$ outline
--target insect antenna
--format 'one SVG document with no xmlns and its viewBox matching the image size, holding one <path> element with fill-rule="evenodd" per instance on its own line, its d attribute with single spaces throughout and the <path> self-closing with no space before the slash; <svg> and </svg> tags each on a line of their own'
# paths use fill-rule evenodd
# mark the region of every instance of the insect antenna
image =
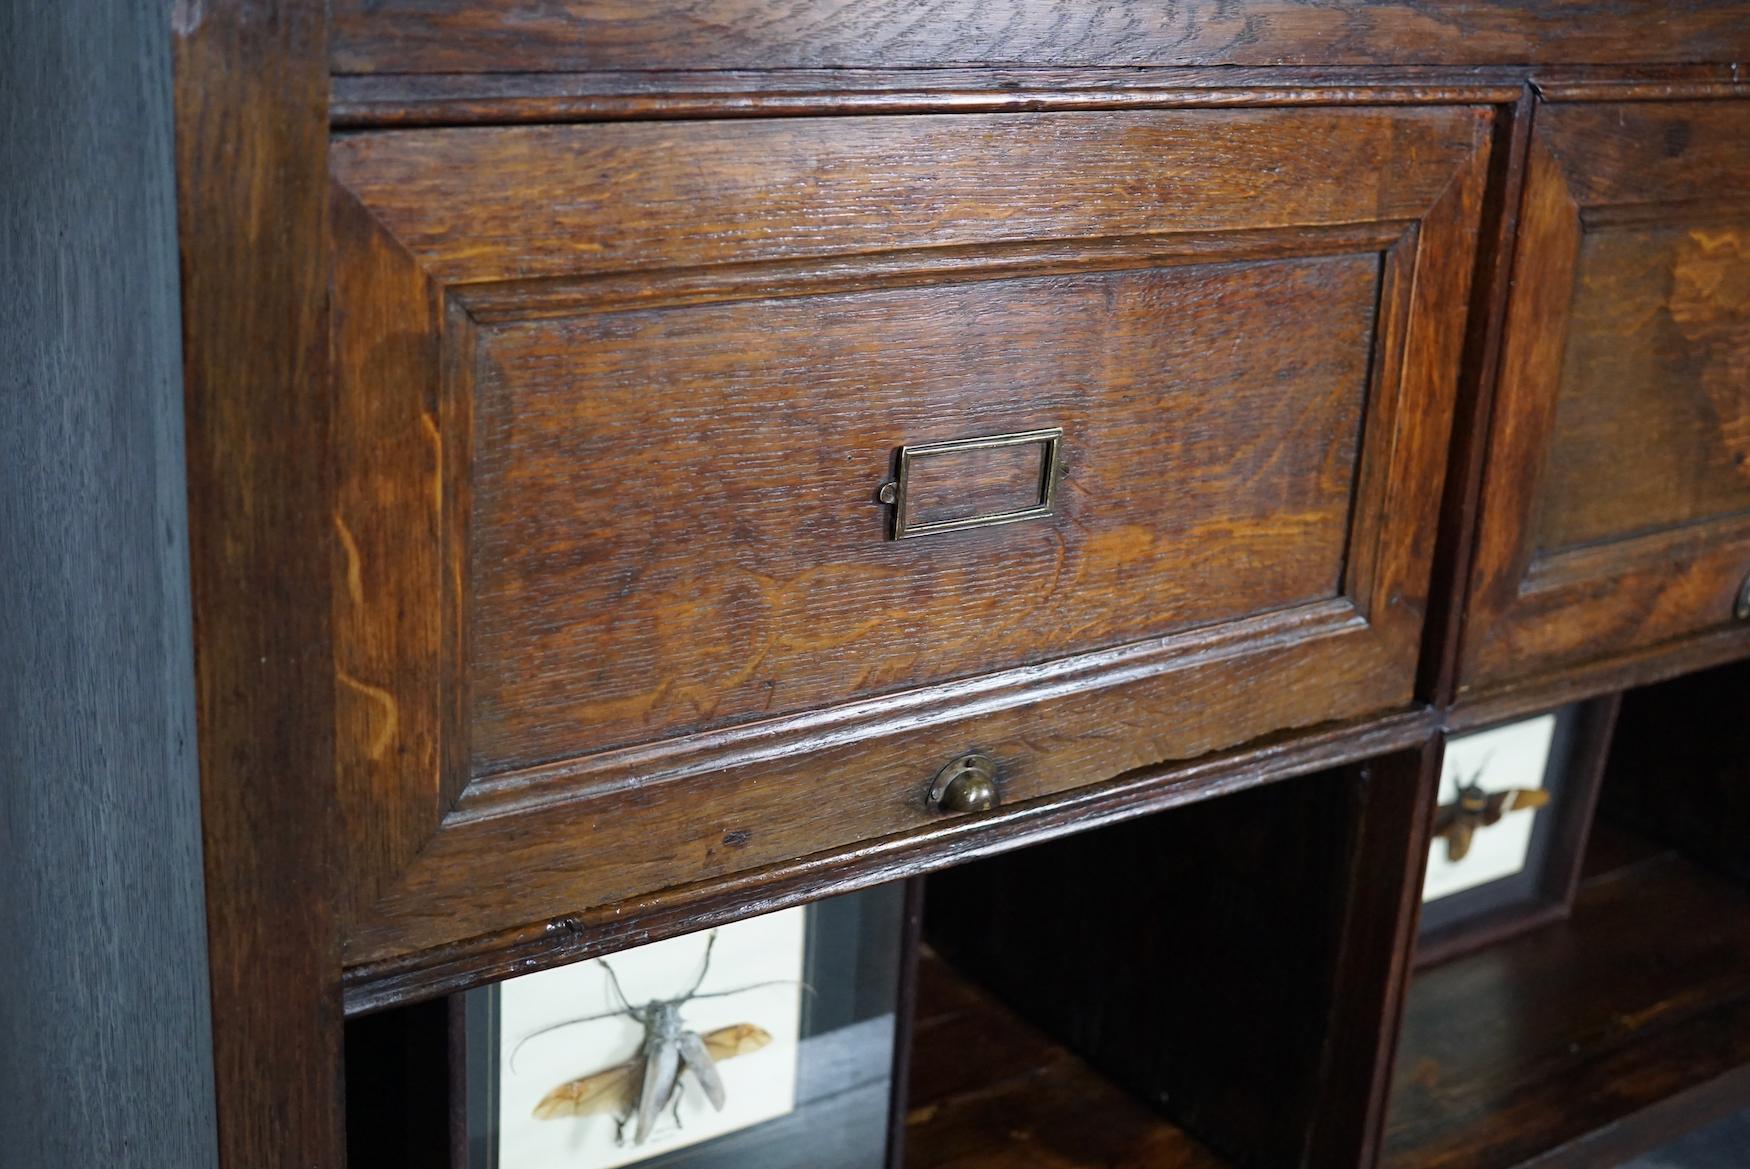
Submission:
<svg viewBox="0 0 1750 1169">
<path fill-rule="evenodd" d="M 792 979 L 778 979 L 758 982 L 727 990 L 691 995 L 688 1001 L 695 999 L 705 999 L 730 996 L 766 987 L 784 985 L 797 985 L 806 993 L 812 995 L 817 993 L 811 985 L 803 981 Z"/>
<path fill-rule="evenodd" d="M 615 972 L 605 959 L 600 959 L 599 964 L 608 976 L 612 992 L 621 1005 L 622 1011 L 617 1013 L 626 1013 L 636 1016 L 637 1012 L 624 992 Z"/>
<path fill-rule="evenodd" d="M 703 983 L 709 971 L 712 954 L 717 937 L 717 930 L 713 929 L 708 936 L 700 971 L 695 981 L 686 993 L 681 998 L 682 1002 L 696 997 L 704 997 L 697 995 L 698 989 Z"/>
<path fill-rule="evenodd" d="M 509 1061 L 510 1070 L 514 1073 L 516 1069 L 516 1058 L 524 1046 L 533 1039 L 564 1028 L 610 1018 L 626 1016 L 629 1012 L 623 1009 L 612 1010 L 546 1025 L 535 1030 L 522 1037 L 512 1049 Z"/>
</svg>

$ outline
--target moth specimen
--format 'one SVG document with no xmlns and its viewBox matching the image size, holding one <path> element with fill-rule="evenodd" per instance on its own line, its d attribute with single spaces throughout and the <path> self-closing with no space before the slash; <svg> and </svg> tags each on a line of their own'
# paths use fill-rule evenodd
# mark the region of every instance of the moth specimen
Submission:
<svg viewBox="0 0 1750 1169">
<path fill-rule="evenodd" d="M 1456 863 L 1463 860 L 1470 850 L 1476 832 L 1479 828 L 1491 826 L 1513 811 L 1535 809 L 1549 803 L 1550 792 L 1540 789 L 1508 789 L 1492 793 L 1484 790 L 1478 783 L 1486 767 L 1486 761 L 1471 777 L 1458 786 L 1454 802 L 1442 805 L 1437 809 L 1434 827 L 1434 836 L 1445 841 L 1448 861 Z"/>
<path fill-rule="evenodd" d="M 714 1108 L 721 1112 L 727 1100 L 717 1062 L 756 1051 L 771 1043 L 771 1034 L 753 1023 L 740 1023 L 701 1034 L 687 1025 L 681 1010 L 687 1003 L 701 999 L 725 997 L 779 983 L 763 982 L 723 991 L 698 993 L 709 971 L 716 930 L 708 935 L 699 976 L 682 995 L 633 1006 L 613 969 L 604 959 L 601 963 L 619 1007 L 613 1010 L 553 1024 L 527 1034 L 512 1052 L 512 1062 L 523 1045 L 535 1038 L 561 1029 L 608 1018 L 628 1017 L 643 1027 L 643 1037 L 635 1057 L 566 1082 L 549 1091 L 534 1108 L 533 1117 L 542 1120 L 610 1113 L 615 1117 L 617 1138 L 624 1144 L 626 1123 L 634 1120 L 632 1144 L 644 1145 L 662 1112 L 670 1110 L 678 1127 L 684 1072 L 690 1072 Z"/>
</svg>

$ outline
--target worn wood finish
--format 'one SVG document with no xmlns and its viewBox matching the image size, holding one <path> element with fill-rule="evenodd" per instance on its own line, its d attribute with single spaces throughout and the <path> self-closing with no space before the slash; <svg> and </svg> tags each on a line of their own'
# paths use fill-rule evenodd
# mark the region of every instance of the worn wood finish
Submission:
<svg viewBox="0 0 1750 1169">
<path fill-rule="evenodd" d="M 1223 67 L 1199 69 L 1020 69 L 700 70 L 591 73 L 393 74 L 337 75 L 330 112 L 337 127 L 546 123 L 611 120 L 809 116 L 833 114 L 899 114 L 1354 105 L 1459 105 L 1516 101 L 1530 72 L 1523 68 L 1408 68 L 1364 69 Z M 1690 80 L 1692 70 L 1655 70 L 1658 85 L 1730 85 L 1730 68 Z"/>
<path fill-rule="evenodd" d="M 1125 1165 L 1145 1165 L 1153 1169 L 1229 1169 L 1232 1165 L 1012 1012 L 927 950 L 920 963 L 914 1037 L 916 1071 L 906 1107 L 899 1110 L 908 1152 L 907 1169 L 997 1169 L 1022 1164 L 1062 1169 L 1105 1169 Z"/>
<path fill-rule="evenodd" d="M 1088 4 L 1062 0 L 934 0 L 921 4 L 887 0 L 666 0 L 623 6 L 576 0 L 530 7 L 512 0 L 465 3 L 454 0 L 336 0 L 333 60 L 336 73 L 399 73 L 681 68 L 872 67 L 1020 64 L 1039 66 L 1477 64 L 1491 63 L 1740 61 L 1750 56 L 1750 38 L 1741 4 L 1712 0 L 1675 5 L 1647 2 L 1491 0 L 1454 7 L 1431 0 L 1329 5 L 1315 0 L 1196 0 L 1168 6 L 1125 0 Z"/>
<path fill-rule="evenodd" d="M 1478 263 L 1462 361 L 1441 518 L 1441 538 L 1435 549 L 1428 618 L 1417 693 L 1438 707 L 1449 706 L 1456 689 L 1460 647 L 1466 613 L 1475 526 L 1490 423 L 1499 386 L 1500 336 L 1511 285 L 1512 256 L 1523 190 L 1535 98 L 1529 86 L 1518 94 L 1512 106 L 1499 109 L 1491 158 L 1490 186 L 1479 231 Z"/>
<path fill-rule="evenodd" d="M 228 1169 L 343 1165 L 338 927 L 333 905 L 335 765 L 329 601 L 333 459 L 326 371 L 327 214 L 325 25 L 322 5 L 291 0 L 211 0 L 178 8 L 174 40 L 177 179 L 181 239 L 187 445 L 197 702 L 220 1159 Z"/>
<path fill-rule="evenodd" d="M 1425 812 L 1438 756 L 1432 750 L 1401 755 L 1356 771 L 1322 773 L 944 872 L 930 879 L 925 935 L 942 954 L 1103 1072 L 1239 1164 L 1321 1166 L 1367 1164 L 1384 1103 L 1386 1061 L 1416 903 L 1406 892 L 1425 850 Z"/>
<path fill-rule="evenodd" d="M 1571 919 L 1421 973 L 1411 985 L 1397 1064 L 1384 1164 L 1389 1169 L 1487 1169 L 1512 1165 L 1615 1164 L 1669 1137 L 1677 1113 L 1692 1125 L 1741 1105 L 1750 1055 L 1750 894 L 1669 852 L 1627 853 L 1628 867 L 1592 872 L 1581 886 Z"/>
<path fill-rule="evenodd" d="M 1149 768 L 1054 799 L 978 817 L 943 818 L 927 831 L 883 839 L 548 920 L 482 934 L 452 945 L 350 968 L 346 975 L 348 1013 L 363 1014 L 401 1003 L 472 988 L 495 979 L 598 956 L 631 945 L 672 936 L 921 873 L 1320 769 L 1420 747 L 1436 725 L 1431 712 L 1368 719 L 1363 725 L 1280 734 L 1236 752 L 1222 753 L 1189 764 Z"/>
<path fill-rule="evenodd" d="M 0 1161 L 18 1166 L 154 1165 L 216 1169 L 217 1150 L 200 845 L 179 332 L 170 43 L 160 7 L 121 0 L 21 0 L 0 7 L 0 270 L 0 535 L 0 988 Z"/>
<path fill-rule="evenodd" d="M 1750 880 L 1750 730 L 1742 715 L 1750 706 L 1750 664 L 1734 664 L 1635 692 L 1625 696 L 1618 746 L 1613 753 L 1605 786 L 1605 812 L 1739 881 Z"/>
<path fill-rule="evenodd" d="M 402 132 L 337 138 L 337 374 L 345 448 L 339 523 L 351 542 L 336 588 L 353 877 L 349 963 L 375 963 L 502 928 L 505 912 L 539 920 L 931 826 L 921 796 L 936 768 L 972 746 L 1000 760 L 1005 801 L 1024 802 L 1161 761 L 1190 759 L 1268 732 L 1403 706 L 1410 697 L 1491 119 L 1482 109 L 1119 113 Z M 1066 429 L 1060 516 L 1024 524 L 895 543 L 874 495 L 899 444 L 1056 426 Z M 579 174 L 615 178 L 576 199 Z M 436 357 L 420 330 L 444 321 Z M 1334 168 L 1365 181 L 1319 183 Z"/>
<path fill-rule="evenodd" d="M 1378 254 L 1041 277 L 484 326 L 475 331 L 469 597 L 470 774 L 487 776 L 591 752 L 810 710 L 1340 598 L 1382 269 Z M 1023 432 L 1061 426 L 1065 466 L 1053 515 L 1010 526 L 889 541 L 890 509 L 874 501 L 901 445 Z M 1037 444 L 920 462 L 906 501 L 911 522 L 1024 507 L 1040 495 L 1041 453 Z"/>
<path fill-rule="evenodd" d="M 1495 413 L 1464 642 L 1463 686 L 1471 691 L 1535 673 L 1712 635 L 1750 652 L 1750 630 L 1733 619 L 1733 602 L 1750 568 L 1750 471 L 1749 288 L 1742 279 L 1750 209 L 1750 102 L 1548 104 L 1536 114 L 1502 365 L 1502 400 Z"/>
</svg>

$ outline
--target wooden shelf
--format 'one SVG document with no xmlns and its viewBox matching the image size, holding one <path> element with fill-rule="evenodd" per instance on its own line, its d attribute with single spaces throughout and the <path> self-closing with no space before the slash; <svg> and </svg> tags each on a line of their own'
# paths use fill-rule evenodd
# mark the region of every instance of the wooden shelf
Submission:
<svg viewBox="0 0 1750 1169">
<path fill-rule="evenodd" d="M 1571 919 L 1420 973 L 1411 986 L 1396 1063 L 1383 1162 L 1387 1169 L 1500 1169 L 1509 1166 L 1611 1166 L 1750 1102 L 1750 892 L 1691 861 L 1599 823 Z"/>
<path fill-rule="evenodd" d="M 995 1002 L 926 949 L 921 956 L 906 1132 L 907 1169 L 1008 1169 L 1022 1165 L 1038 1169 L 1231 1169 L 1229 1163 L 1091 1069 L 1087 1064 Z"/>
</svg>

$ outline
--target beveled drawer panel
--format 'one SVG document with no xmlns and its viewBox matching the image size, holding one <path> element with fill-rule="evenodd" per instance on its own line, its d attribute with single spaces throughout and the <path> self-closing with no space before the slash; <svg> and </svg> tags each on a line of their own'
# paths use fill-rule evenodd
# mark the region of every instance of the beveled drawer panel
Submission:
<svg viewBox="0 0 1750 1169">
<path fill-rule="evenodd" d="M 1411 697 L 1488 135 L 1486 110 L 1424 108 L 875 118 L 384 133 L 335 140 L 336 339 L 343 457 L 336 592 L 352 961 L 378 960 L 504 925 L 922 830 L 940 816 L 924 799 L 936 770 L 971 749 L 992 757 L 1005 806 L 1295 728 L 1404 706 Z"/>
<path fill-rule="evenodd" d="M 1340 596 L 1381 262 L 1368 254 L 937 284 L 916 288 L 581 316 L 476 327 L 470 624 L 472 773 L 478 774 L 1025 665 Z M 1025 523 L 894 541 L 889 510 L 875 498 L 901 445 L 1060 426 L 1064 464 L 1054 514 Z"/>
<path fill-rule="evenodd" d="M 1545 104 L 1536 113 L 1482 520 L 1467 628 L 1463 682 L 1472 688 L 1632 653 L 1680 652 L 1684 643 L 1745 625 L 1736 610 L 1750 574 L 1750 100 L 1683 103 Z"/>
</svg>

